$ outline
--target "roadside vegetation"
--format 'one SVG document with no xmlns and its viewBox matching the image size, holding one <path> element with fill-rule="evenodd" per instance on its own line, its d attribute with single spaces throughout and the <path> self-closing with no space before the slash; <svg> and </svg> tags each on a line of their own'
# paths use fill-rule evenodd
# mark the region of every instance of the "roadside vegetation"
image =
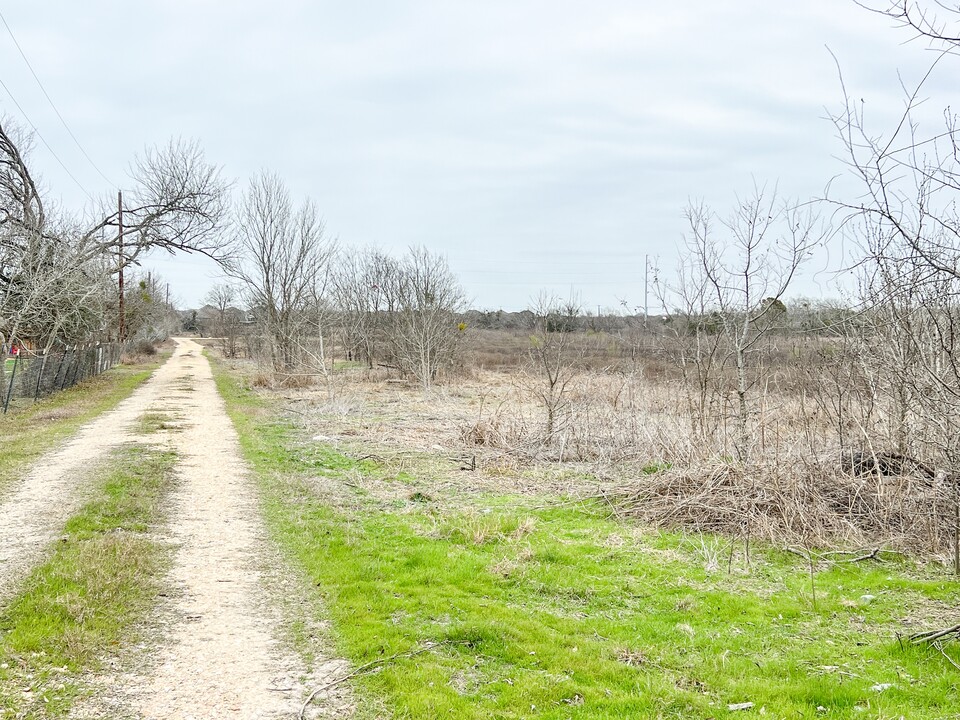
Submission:
<svg viewBox="0 0 960 720">
<path fill-rule="evenodd" d="M 44 452 L 76 432 L 82 425 L 114 407 L 148 379 L 155 369 L 170 356 L 168 352 L 148 359 L 141 358 L 130 364 L 123 364 L 78 385 L 6 414 L 0 416 L 0 492 Z"/>
<path fill-rule="evenodd" d="M 80 691 L 82 674 L 99 669 L 119 645 L 135 642 L 139 627 L 158 596 L 161 580 L 168 566 L 170 550 L 152 533 L 165 516 L 163 501 L 175 481 L 173 469 L 176 458 L 173 453 L 130 447 L 119 450 L 96 471 L 103 478 L 90 501 L 67 522 L 62 535 L 51 548 L 47 560 L 33 570 L 16 594 L 0 608 L 0 709 L 6 719 L 63 717 Z"/>
<path fill-rule="evenodd" d="M 260 475 L 270 532 L 320 593 L 330 616 L 336 649 L 360 671 L 354 678 L 365 713 L 402 717 L 604 718 L 625 717 L 702 718 L 743 717 L 746 709 L 772 717 L 941 718 L 950 711 L 959 655 L 951 645 L 912 645 L 905 636 L 918 629 L 949 623 L 957 588 L 941 566 L 916 563 L 899 554 L 883 553 L 859 562 L 842 562 L 845 556 L 808 552 L 804 557 L 770 545 L 704 533 L 662 531 L 619 516 L 605 501 L 552 491 L 546 484 L 533 493 L 451 482 L 426 453 L 408 452 L 401 472 L 374 448 L 355 443 L 347 451 L 308 438 L 301 411 L 285 417 L 278 405 L 217 365 L 217 382 L 240 434 L 244 453 Z"/>
</svg>

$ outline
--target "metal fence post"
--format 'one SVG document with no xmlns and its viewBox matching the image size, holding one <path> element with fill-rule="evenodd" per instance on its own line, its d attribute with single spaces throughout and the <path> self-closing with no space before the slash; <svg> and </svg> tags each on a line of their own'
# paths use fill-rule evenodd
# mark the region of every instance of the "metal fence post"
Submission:
<svg viewBox="0 0 960 720">
<path fill-rule="evenodd" d="M 12 393 L 13 386 L 20 360 L 20 353 L 18 352 L 15 358 L 7 393 L 4 404 L 3 413 L 6 414 L 8 409 L 9 403 Z M 5 363 L 7 358 L 3 358 L 1 361 Z"/>
<path fill-rule="evenodd" d="M 48 354 L 45 352 L 41 357 L 41 364 L 40 369 L 38 373 L 37 381 L 35 390 L 34 403 L 39 399 L 41 385 L 42 381 Z"/>
<path fill-rule="evenodd" d="M 65 355 L 65 350 L 59 354 L 59 361 L 50 386 L 51 393 L 55 390 L 60 376 L 60 372 L 62 368 Z"/>
<path fill-rule="evenodd" d="M 69 348 L 65 348 L 64 355 L 64 360 L 66 363 L 64 370 L 63 377 L 60 383 L 60 390 L 62 390 L 66 387 L 68 387 L 67 382 L 71 368 L 71 364 L 73 361 L 75 356 L 75 352 Z M 66 359 L 68 354 L 70 354 L 70 360 Z"/>
</svg>

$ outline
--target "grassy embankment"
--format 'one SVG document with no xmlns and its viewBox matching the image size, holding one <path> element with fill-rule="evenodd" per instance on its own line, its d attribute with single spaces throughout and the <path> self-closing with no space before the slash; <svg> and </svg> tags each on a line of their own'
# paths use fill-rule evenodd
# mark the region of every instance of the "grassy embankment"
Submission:
<svg viewBox="0 0 960 720">
<path fill-rule="evenodd" d="M 4 718 L 43 718 L 64 716 L 81 690 L 80 675 L 100 668 L 104 659 L 122 644 L 134 643 L 137 625 L 156 601 L 169 561 L 170 548 L 150 534 L 151 527 L 163 521 L 163 498 L 173 485 L 175 454 L 130 446 L 120 450 L 95 470 L 101 479 L 92 499 L 67 522 L 63 533 L 42 564 L 32 570 L 15 596 L 0 608 L 0 711 Z"/>
<path fill-rule="evenodd" d="M 728 574 L 724 539 L 654 532 L 617 520 L 601 505 L 507 495 L 440 496 L 414 468 L 398 481 L 369 460 L 358 462 L 326 446 L 305 440 L 297 429 L 278 419 L 269 404 L 220 368 L 215 368 L 218 385 L 241 437 L 244 452 L 261 477 L 267 519 L 274 537 L 321 593 L 332 623 L 336 650 L 359 668 L 371 662 L 378 671 L 355 678 L 363 716 L 375 714 L 378 701 L 396 718 L 789 718 L 941 718 L 957 716 L 958 670 L 936 649 L 898 641 L 898 631 L 956 623 L 957 583 L 941 568 L 918 566 L 899 558 L 810 568 L 801 558 L 770 548 L 755 548 L 749 568 L 740 557 Z M 348 475 L 369 483 L 408 482 L 407 500 L 380 500 L 357 482 L 337 482 Z M 943 648 L 957 662 L 957 647 Z"/>
</svg>

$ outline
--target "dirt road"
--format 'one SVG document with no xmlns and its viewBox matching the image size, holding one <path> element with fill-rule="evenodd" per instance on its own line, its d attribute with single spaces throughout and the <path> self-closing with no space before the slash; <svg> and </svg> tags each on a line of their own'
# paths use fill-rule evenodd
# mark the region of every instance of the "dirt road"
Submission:
<svg viewBox="0 0 960 720">
<path fill-rule="evenodd" d="M 137 419 L 176 383 L 175 364 L 167 363 L 155 373 L 151 379 L 115 408 L 82 428 L 64 447 L 44 457 L 7 494 L 0 496 L 0 598 L 4 597 L 43 554 L 45 547 L 60 531 L 65 520 L 80 507 L 91 481 L 94 467 L 110 450 L 134 439 L 131 429 Z"/>
<path fill-rule="evenodd" d="M 178 452 L 178 488 L 174 494 L 167 533 L 176 547 L 167 606 L 158 608 L 155 639 L 142 648 L 130 650 L 113 673 L 92 679 L 92 697 L 76 709 L 75 716 L 181 720 L 208 718 L 296 718 L 309 691 L 342 670 L 341 662 L 320 663 L 320 671 L 308 676 L 299 657 L 281 643 L 281 617 L 264 585 L 264 562 L 270 555 L 258 511 L 255 485 L 239 453 L 238 441 L 199 345 L 188 339 L 178 339 L 175 354 L 150 380 L 122 405 L 85 428 L 69 445 L 40 464 L 0 506 L 0 591 L 10 588 L 42 554 L 44 548 L 80 502 L 91 478 L 76 482 L 93 459 L 123 442 L 156 442 Z M 177 416 L 177 427 L 164 433 L 136 437 L 130 428 L 145 412 Z M 311 707 L 309 717 L 348 715 L 349 700 L 341 696 L 325 706 Z"/>
</svg>

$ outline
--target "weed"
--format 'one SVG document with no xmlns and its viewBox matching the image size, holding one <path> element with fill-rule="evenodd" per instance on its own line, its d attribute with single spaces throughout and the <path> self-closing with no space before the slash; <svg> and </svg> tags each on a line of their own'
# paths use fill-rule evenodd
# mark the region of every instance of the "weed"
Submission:
<svg viewBox="0 0 960 720">
<path fill-rule="evenodd" d="M 666 462 L 652 462 L 642 467 L 641 470 L 644 475 L 654 475 L 672 468 L 672 463 Z"/>
<path fill-rule="evenodd" d="M 704 568 L 708 573 L 717 571 L 720 567 L 720 559 L 724 544 L 720 538 L 716 536 L 706 536 L 702 533 L 698 533 L 696 537 L 689 537 L 685 540 L 684 544 L 689 547 L 693 554 L 702 564 Z"/>
</svg>

